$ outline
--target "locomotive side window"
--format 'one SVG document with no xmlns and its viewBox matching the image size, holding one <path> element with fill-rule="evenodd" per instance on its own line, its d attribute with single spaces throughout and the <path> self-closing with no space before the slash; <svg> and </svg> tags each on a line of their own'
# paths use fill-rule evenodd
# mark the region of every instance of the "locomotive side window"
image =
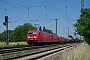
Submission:
<svg viewBox="0 0 90 60">
<path fill-rule="evenodd" d="M 38 34 L 35 32 L 30 32 L 27 34 Z"/>
</svg>

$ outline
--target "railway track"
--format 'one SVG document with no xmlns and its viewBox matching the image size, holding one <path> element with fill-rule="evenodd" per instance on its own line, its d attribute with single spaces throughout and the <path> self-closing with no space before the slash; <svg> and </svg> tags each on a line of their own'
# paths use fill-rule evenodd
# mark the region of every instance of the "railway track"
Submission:
<svg viewBox="0 0 90 60">
<path fill-rule="evenodd" d="M 49 48 L 45 47 L 41 48 L 35 52 L 24 54 L 23 54 L 20 56 L 18 56 L 10 58 L 6 58 L 5 60 L 36 60 L 40 59 L 43 60 L 40 58 L 42 58 L 51 54 L 56 53 L 60 51 L 62 51 L 66 49 L 73 48 L 71 47 L 78 45 L 76 44 L 67 44 L 65 45 L 59 45 L 59 47 L 53 48 Z"/>
<path fill-rule="evenodd" d="M 52 44 L 54 45 L 49 45 L 37 46 L 31 46 L 25 47 L 13 48 L 4 49 L 0 49 L 0 54 L 8 53 L 13 52 L 23 51 L 31 49 L 35 49 L 40 48 L 51 46 L 55 46 L 57 44 Z"/>
</svg>

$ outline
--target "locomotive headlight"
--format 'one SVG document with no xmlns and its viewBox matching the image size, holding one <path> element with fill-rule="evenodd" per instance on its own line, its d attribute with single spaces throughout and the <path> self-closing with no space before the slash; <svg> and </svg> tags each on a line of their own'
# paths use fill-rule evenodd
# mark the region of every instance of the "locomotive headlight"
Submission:
<svg viewBox="0 0 90 60">
<path fill-rule="evenodd" d="M 27 37 L 30 38 L 30 36 Z"/>
<path fill-rule="evenodd" d="M 36 38 L 36 36 L 33 37 Z"/>
</svg>

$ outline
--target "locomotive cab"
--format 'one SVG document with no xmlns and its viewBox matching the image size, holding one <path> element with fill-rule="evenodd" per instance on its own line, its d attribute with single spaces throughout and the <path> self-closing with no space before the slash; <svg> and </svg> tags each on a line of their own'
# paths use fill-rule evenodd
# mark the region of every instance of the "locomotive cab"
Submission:
<svg viewBox="0 0 90 60">
<path fill-rule="evenodd" d="M 27 34 L 27 43 L 30 44 L 28 45 L 37 43 L 37 41 L 39 38 L 38 37 L 40 33 L 35 30 L 29 30 Z"/>
</svg>

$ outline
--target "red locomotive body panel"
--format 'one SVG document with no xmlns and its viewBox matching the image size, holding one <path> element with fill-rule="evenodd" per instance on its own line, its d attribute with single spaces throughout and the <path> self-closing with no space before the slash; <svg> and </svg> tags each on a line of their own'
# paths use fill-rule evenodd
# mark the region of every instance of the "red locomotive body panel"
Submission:
<svg viewBox="0 0 90 60">
<path fill-rule="evenodd" d="M 52 42 L 58 42 L 59 40 L 58 39 L 58 35 L 53 34 L 53 37 Z"/>
<path fill-rule="evenodd" d="M 45 32 L 40 32 L 39 37 L 39 41 L 42 42 L 49 42 L 50 38 L 50 34 Z"/>
<path fill-rule="evenodd" d="M 50 42 L 54 41 L 53 40 L 53 34 L 50 34 Z"/>
</svg>

